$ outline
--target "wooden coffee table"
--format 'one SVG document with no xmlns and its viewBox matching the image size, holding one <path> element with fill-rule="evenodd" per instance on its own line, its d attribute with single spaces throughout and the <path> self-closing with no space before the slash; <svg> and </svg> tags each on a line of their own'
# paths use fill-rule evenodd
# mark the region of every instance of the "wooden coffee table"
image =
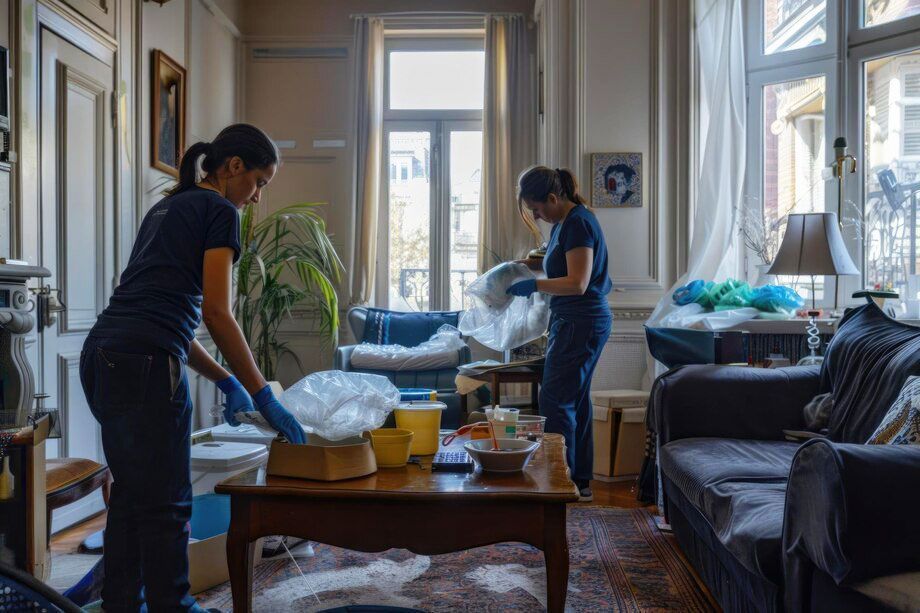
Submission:
<svg viewBox="0 0 920 613">
<path fill-rule="evenodd" d="M 335 482 L 324 482 L 266 476 L 263 469 L 254 469 L 223 481 L 215 488 L 217 493 L 231 495 L 231 522 L 226 545 L 235 613 L 252 611 L 252 570 L 255 540 L 266 535 L 288 535 L 363 552 L 377 552 L 400 547 L 422 555 L 441 554 L 508 541 L 523 542 L 543 550 L 546 566 L 548 611 L 563 611 L 567 589 L 569 557 L 566 529 L 566 503 L 578 501 L 578 491 L 568 475 L 563 436 L 548 433 L 524 472 L 515 474 L 431 472 L 430 458 L 399 468 L 382 468 L 367 477 Z M 457 439 L 450 447 L 461 446 L 466 439 Z"/>
</svg>

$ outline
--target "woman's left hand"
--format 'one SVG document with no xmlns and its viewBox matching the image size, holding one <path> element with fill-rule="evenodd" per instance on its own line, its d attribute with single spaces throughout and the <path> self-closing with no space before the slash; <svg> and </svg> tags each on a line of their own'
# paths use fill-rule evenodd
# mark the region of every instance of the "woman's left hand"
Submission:
<svg viewBox="0 0 920 613">
<path fill-rule="evenodd" d="M 507 289 L 506 293 L 514 296 L 527 297 L 537 291 L 537 284 L 535 279 L 528 279 L 519 281 L 513 284 Z"/>
</svg>

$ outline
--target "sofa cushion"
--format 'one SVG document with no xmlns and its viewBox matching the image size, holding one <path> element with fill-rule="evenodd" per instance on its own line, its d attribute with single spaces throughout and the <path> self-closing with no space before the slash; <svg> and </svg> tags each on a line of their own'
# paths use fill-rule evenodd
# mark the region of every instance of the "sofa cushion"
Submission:
<svg viewBox="0 0 920 613">
<path fill-rule="evenodd" d="M 834 406 L 829 418 L 828 437 L 835 442 L 865 443 L 888 411 L 909 376 L 920 375 L 920 328 L 888 318 L 873 302 L 847 312 L 843 318 L 827 350 L 821 373 L 821 392 L 833 392 Z"/>
<path fill-rule="evenodd" d="M 709 438 L 691 438 L 670 442 L 661 449 L 660 465 L 663 473 L 707 519 L 720 542 L 748 570 L 776 584 L 782 583 L 781 550 L 783 517 L 786 483 L 793 456 L 799 445 L 791 442 Z"/>
<path fill-rule="evenodd" d="M 459 312 L 401 312 L 372 308 L 368 308 L 367 316 L 361 341 L 376 344 L 398 344 L 407 347 L 414 347 L 427 340 L 443 325 L 458 326 Z"/>
</svg>

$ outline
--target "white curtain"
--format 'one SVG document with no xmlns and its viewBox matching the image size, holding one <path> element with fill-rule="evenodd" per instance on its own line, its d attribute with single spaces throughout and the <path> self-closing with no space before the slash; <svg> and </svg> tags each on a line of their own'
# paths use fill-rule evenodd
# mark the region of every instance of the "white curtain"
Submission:
<svg viewBox="0 0 920 613">
<path fill-rule="evenodd" d="M 699 67 L 699 172 L 687 273 L 663 296 L 647 324 L 653 326 L 671 311 L 673 290 L 691 280 L 698 279 L 721 281 L 732 274 L 737 266 L 738 251 L 736 210 L 742 203 L 746 156 L 746 102 L 742 4 L 741 0 L 695 0 L 695 20 Z"/>
<path fill-rule="evenodd" d="M 479 234 L 478 265 L 481 273 L 500 262 L 522 257 L 538 242 L 517 213 L 516 184 L 519 173 L 535 162 L 536 140 L 536 82 L 531 56 L 531 39 L 524 16 L 487 16 L 485 20 L 485 97 L 483 115 L 483 153 L 481 179 L 481 200 Z"/>
<path fill-rule="evenodd" d="M 355 116 L 354 121 L 355 155 L 355 234 L 351 280 L 351 304 L 366 304 L 373 298 L 377 255 L 377 232 L 380 194 L 383 136 L 384 44 L 384 27 L 381 19 L 372 17 L 356 17 L 354 37 L 355 43 Z"/>
</svg>

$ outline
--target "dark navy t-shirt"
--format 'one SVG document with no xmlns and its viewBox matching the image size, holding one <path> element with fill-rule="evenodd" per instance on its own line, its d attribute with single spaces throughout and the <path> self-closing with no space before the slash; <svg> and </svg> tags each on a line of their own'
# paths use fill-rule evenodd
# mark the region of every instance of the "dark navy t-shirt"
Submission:
<svg viewBox="0 0 920 613">
<path fill-rule="evenodd" d="M 234 249 L 234 262 L 240 255 L 238 212 L 232 203 L 214 191 L 194 187 L 174 195 L 166 197 L 150 209 L 142 222 L 129 262 L 107 307 L 99 317 L 91 333 L 95 336 L 114 337 L 141 342 L 163 348 L 186 362 L 190 344 L 201 321 L 201 309 L 203 289 L 203 259 L 205 250 L 222 247 Z"/>
<path fill-rule="evenodd" d="M 550 309 L 556 314 L 583 317 L 610 317 L 610 311 L 606 296 L 612 290 L 612 283 L 608 274 L 608 255 L 604 235 L 594 214 L 582 205 L 576 205 L 569 213 L 563 221 L 553 226 L 544 261 L 544 269 L 549 279 L 568 276 L 566 253 L 575 248 L 588 247 L 593 250 L 593 264 L 589 284 L 584 294 L 576 296 L 551 296 Z"/>
</svg>

